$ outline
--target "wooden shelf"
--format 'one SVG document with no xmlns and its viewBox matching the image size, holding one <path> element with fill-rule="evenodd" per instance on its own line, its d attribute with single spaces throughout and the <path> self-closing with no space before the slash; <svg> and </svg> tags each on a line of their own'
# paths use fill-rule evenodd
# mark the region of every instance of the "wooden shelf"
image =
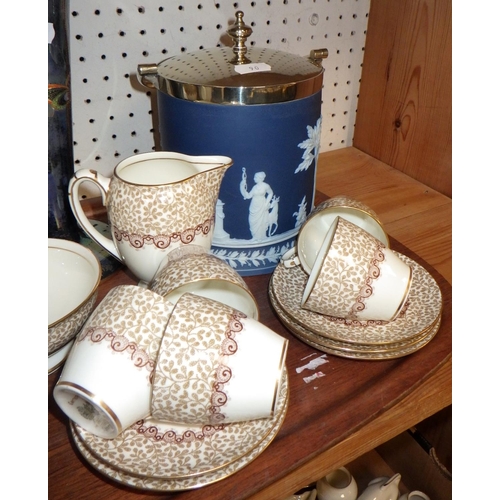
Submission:
<svg viewBox="0 0 500 500">
<path fill-rule="evenodd" d="M 270 306 L 267 294 L 268 276 L 247 277 L 247 281 L 259 304 L 262 322 L 291 340 L 287 361 L 290 377 L 290 406 L 282 428 L 272 443 L 257 459 L 235 474 L 217 483 L 195 490 L 171 494 L 165 493 L 160 497 L 192 500 L 225 498 L 280 499 L 315 481 L 334 468 L 347 464 L 391 439 L 422 420 L 451 404 L 451 200 L 354 148 L 320 155 L 317 187 L 322 193 L 322 199 L 335 194 L 346 194 L 366 203 L 376 211 L 386 227 L 395 249 L 401 251 L 429 269 L 443 291 L 444 305 L 442 326 L 436 337 L 423 349 L 403 358 L 383 361 L 357 361 L 330 356 L 324 377 L 318 380 L 317 388 L 307 386 L 295 371 L 303 358 L 315 351 L 291 335 L 280 322 Z M 134 490 L 114 483 L 89 467 L 72 445 L 68 430 L 68 420 L 59 410 L 52 397 L 52 389 L 59 376 L 57 371 L 48 380 L 49 413 L 48 489 L 51 500 L 73 498 L 99 500 L 151 499 L 153 493 Z M 101 283 L 98 301 L 116 284 L 136 282 L 125 270 L 120 270 Z"/>
</svg>

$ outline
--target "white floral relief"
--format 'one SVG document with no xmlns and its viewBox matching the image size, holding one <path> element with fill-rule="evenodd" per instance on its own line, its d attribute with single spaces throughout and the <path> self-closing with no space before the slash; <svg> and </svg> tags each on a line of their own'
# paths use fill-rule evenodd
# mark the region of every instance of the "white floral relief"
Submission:
<svg viewBox="0 0 500 500">
<path fill-rule="evenodd" d="M 320 116 L 317 121 L 314 127 L 307 125 L 307 132 L 308 138 L 297 145 L 298 147 L 305 150 L 302 155 L 302 161 L 296 169 L 294 173 L 307 170 L 310 166 L 317 158 L 319 153 L 321 134 L 321 126 L 322 120 Z"/>
<path fill-rule="evenodd" d="M 239 266 L 250 266 L 259 267 L 265 265 L 268 263 L 278 263 L 282 255 L 291 247 L 291 243 L 280 246 L 276 246 L 266 249 L 249 250 L 245 252 L 233 250 L 211 250 L 212 254 L 226 261 L 231 267 L 236 269 Z"/>
</svg>

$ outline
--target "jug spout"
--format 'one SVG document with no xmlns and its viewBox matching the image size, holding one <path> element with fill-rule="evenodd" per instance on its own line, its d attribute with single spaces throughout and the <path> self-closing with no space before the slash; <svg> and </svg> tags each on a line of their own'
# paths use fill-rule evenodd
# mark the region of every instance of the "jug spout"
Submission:
<svg viewBox="0 0 500 500">
<path fill-rule="evenodd" d="M 200 203 L 200 200 L 204 200 L 207 205 L 213 213 L 215 217 L 215 206 L 218 199 L 223 178 L 226 172 L 233 164 L 233 160 L 226 156 L 199 156 L 191 157 L 184 155 L 185 160 L 188 161 L 197 173 L 193 174 L 190 178 L 186 178 L 186 183 L 191 186 L 192 192 L 191 196 L 193 203 Z"/>
<path fill-rule="evenodd" d="M 225 156 L 190 156 L 184 155 L 184 158 L 192 164 L 196 169 L 200 173 L 206 172 L 210 172 L 216 170 L 221 171 L 223 174 L 233 164 L 233 160 L 229 157 Z"/>
<path fill-rule="evenodd" d="M 401 480 L 401 473 L 397 473 L 394 475 L 386 481 L 382 487 L 382 489 L 386 489 L 392 487 L 398 487 Z"/>
</svg>

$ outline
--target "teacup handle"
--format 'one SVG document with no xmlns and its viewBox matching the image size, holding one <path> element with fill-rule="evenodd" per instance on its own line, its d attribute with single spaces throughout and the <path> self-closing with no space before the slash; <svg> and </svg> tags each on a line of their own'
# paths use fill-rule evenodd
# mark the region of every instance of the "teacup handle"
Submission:
<svg viewBox="0 0 500 500">
<path fill-rule="evenodd" d="M 300 265 L 300 261 L 298 256 L 296 247 L 294 246 L 291 248 L 286 252 L 282 255 L 281 260 L 285 268 L 292 268 L 296 267 Z"/>
<path fill-rule="evenodd" d="M 81 169 L 76 171 L 72 178 L 70 179 L 68 187 L 68 193 L 70 205 L 74 215 L 82 229 L 86 232 L 88 236 L 118 260 L 122 262 L 115 245 L 112 239 L 101 234 L 90 221 L 83 210 L 78 194 L 80 185 L 84 182 L 90 181 L 96 185 L 100 190 L 103 203 L 106 207 L 107 196 L 109 189 L 111 178 L 106 177 L 92 169 Z"/>
</svg>

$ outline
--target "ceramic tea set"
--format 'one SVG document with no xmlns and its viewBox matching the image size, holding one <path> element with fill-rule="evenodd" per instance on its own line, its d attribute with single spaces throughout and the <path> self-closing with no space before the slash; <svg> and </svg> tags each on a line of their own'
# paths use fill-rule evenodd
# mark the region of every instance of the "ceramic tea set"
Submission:
<svg viewBox="0 0 500 500">
<path fill-rule="evenodd" d="M 159 152 L 136 155 L 118 164 L 111 179 L 87 169 L 77 171 L 70 182 L 69 195 L 76 219 L 89 236 L 123 263 L 138 278 L 138 285 L 117 285 L 95 306 L 102 270 L 92 252 L 78 243 L 49 239 L 49 372 L 65 364 L 54 389 L 54 400 L 68 416 L 74 444 L 93 467 L 122 484 L 152 491 L 180 491 L 215 482 L 239 470 L 264 451 L 282 426 L 288 405 L 288 377 L 285 360 L 289 341 L 259 322 L 257 302 L 243 279 L 228 263 L 210 253 L 218 192 L 223 176 L 233 163 L 227 156 L 190 156 L 177 153 Z M 302 224 L 295 247 L 283 255 L 270 280 L 269 293 L 271 302 L 286 327 L 299 339 L 325 352 L 356 359 L 385 359 L 409 354 L 427 343 L 440 327 L 441 299 L 439 287 L 424 269 L 407 257 L 390 250 L 387 236 L 374 212 L 353 199 L 337 196 L 318 206 Z M 77 194 L 81 182 L 97 183 L 108 211 L 112 239 L 100 234 L 85 215 Z M 325 497 L 319 482 L 317 495 Z M 143 450 L 140 459 L 133 450 Z"/>
<path fill-rule="evenodd" d="M 416 490 L 400 495 L 400 490 L 401 474 L 397 473 L 390 477 L 383 476 L 372 479 L 358 497 L 358 484 L 349 470 L 345 467 L 341 467 L 332 471 L 317 481 L 314 487 L 305 488 L 305 491 L 289 497 L 284 500 L 431 500 L 425 493 Z"/>
<path fill-rule="evenodd" d="M 442 307 L 442 297 L 440 289 L 433 277 L 421 266 L 409 257 L 390 249 L 390 241 L 376 213 L 366 205 L 346 196 L 335 196 L 318 205 L 306 219 L 299 231 L 296 245 L 282 256 L 281 261 L 272 274 L 269 286 L 270 301 L 282 323 L 299 339 L 318 350 L 341 357 L 364 360 L 378 360 L 398 358 L 415 352 L 433 339 L 440 327 Z"/>
<path fill-rule="evenodd" d="M 127 485 L 153 491 L 182 491 L 215 482 L 239 470 L 263 452 L 282 426 L 288 405 L 288 377 L 285 361 L 289 341 L 260 322 L 257 302 L 243 279 L 229 264 L 209 253 L 213 233 L 214 211 L 221 178 L 232 163 L 229 157 L 197 157 L 165 152 L 138 155 L 119 163 L 111 180 L 88 170 L 77 171 L 70 183 L 69 195 L 76 218 L 90 236 L 125 264 L 138 280 L 138 285 L 116 285 L 95 306 L 101 274 L 99 263 L 90 250 L 77 243 L 49 239 L 49 357 L 59 352 L 63 368 L 53 391 L 55 401 L 70 419 L 71 435 L 77 447 L 90 464 L 105 475 Z M 110 219 L 112 240 L 98 233 L 85 215 L 78 199 L 78 186 L 86 180 L 99 185 Z M 142 459 L 134 452 L 142 449 Z"/>
</svg>

